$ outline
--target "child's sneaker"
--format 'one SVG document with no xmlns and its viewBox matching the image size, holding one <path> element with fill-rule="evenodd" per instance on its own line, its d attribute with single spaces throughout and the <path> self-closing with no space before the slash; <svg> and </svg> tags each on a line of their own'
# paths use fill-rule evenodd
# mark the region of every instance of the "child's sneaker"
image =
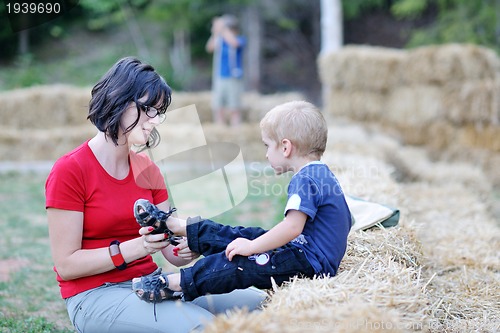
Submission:
<svg viewBox="0 0 500 333">
<path fill-rule="evenodd" d="M 169 274 L 161 273 L 161 268 L 155 271 L 152 275 L 132 279 L 132 288 L 135 293 L 140 299 L 145 301 L 149 303 L 157 303 L 161 302 L 165 300 L 170 300 L 179 299 L 182 297 L 182 293 L 173 291 L 167 287 L 169 287 L 167 275 Z"/>
<path fill-rule="evenodd" d="M 172 231 L 167 228 L 166 222 L 169 216 L 176 211 L 176 208 L 173 208 L 167 212 L 165 212 L 157 208 L 156 206 L 145 199 L 138 199 L 134 205 L 134 215 L 137 221 L 141 227 L 147 227 L 151 226 L 155 228 L 151 233 L 154 234 L 159 234 L 163 233 L 168 235 L 170 243 L 174 245 L 178 245 L 177 237 L 175 237 Z"/>
</svg>

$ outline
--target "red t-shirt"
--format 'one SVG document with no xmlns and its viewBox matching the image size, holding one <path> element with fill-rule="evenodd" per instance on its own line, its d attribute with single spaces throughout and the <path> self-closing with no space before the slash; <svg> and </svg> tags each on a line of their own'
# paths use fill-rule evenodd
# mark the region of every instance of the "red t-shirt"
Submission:
<svg viewBox="0 0 500 333">
<path fill-rule="evenodd" d="M 133 207 L 136 200 L 140 198 L 146 199 L 155 204 L 163 202 L 168 199 L 168 195 L 163 177 L 158 167 L 145 155 L 131 152 L 129 156 L 130 168 L 128 176 L 122 180 L 118 180 L 109 175 L 97 160 L 87 142 L 63 156 L 55 163 L 46 181 L 46 208 L 53 208 L 83 212 L 83 233 L 81 249 L 90 249 L 108 247 L 111 241 L 115 240 L 124 241 L 139 237 L 138 231 L 140 227 L 134 218 Z M 127 264 L 127 268 L 121 271 L 116 269 L 101 274 L 65 281 L 57 274 L 57 280 L 59 284 L 62 297 L 66 298 L 99 286 L 107 282 L 120 282 L 153 272 L 157 267 L 150 255 Z"/>
</svg>

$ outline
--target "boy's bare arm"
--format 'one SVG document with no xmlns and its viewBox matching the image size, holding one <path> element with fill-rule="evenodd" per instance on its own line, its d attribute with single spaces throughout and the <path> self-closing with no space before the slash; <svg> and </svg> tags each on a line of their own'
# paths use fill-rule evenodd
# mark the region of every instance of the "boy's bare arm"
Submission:
<svg viewBox="0 0 500 333">
<path fill-rule="evenodd" d="M 253 254 L 265 252 L 282 246 L 293 240 L 302 233 L 308 215 L 296 210 L 289 210 L 285 219 L 267 232 L 254 240 L 250 240 L 242 238 L 238 238 L 229 244 L 226 249 L 226 256 L 230 261 L 236 255 L 249 256 Z"/>
</svg>

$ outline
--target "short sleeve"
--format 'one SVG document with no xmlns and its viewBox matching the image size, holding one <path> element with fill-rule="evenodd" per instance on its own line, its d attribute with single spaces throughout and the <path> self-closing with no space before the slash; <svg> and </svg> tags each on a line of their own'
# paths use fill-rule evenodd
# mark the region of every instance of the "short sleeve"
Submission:
<svg viewBox="0 0 500 333">
<path fill-rule="evenodd" d="M 319 189 L 316 183 L 309 178 L 297 174 L 291 181 L 288 188 L 288 200 L 285 208 L 284 215 L 291 209 L 300 211 L 308 215 L 310 219 L 314 219 L 317 211 L 318 205 L 317 201 L 319 196 Z"/>
<path fill-rule="evenodd" d="M 82 173 L 77 163 L 69 157 L 63 157 L 56 162 L 48 176 L 45 186 L 46 208 L 55 208 L 67 210 L 79 211 L 83 212 L 85 199 L 84 184 Z"/>
</svg>

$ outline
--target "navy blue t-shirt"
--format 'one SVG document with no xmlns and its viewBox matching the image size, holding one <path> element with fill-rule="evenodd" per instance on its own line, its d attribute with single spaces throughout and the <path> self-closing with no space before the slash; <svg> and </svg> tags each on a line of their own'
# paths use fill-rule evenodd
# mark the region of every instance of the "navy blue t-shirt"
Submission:
<svg viewBox="0 0 500 333">
<path fill-rule="evenodd" d="M 347 245 L 347 239 L 351 226 L 351 214 L 345 200 L 343 191 L 338 181 L 327 165 L 319 161 L 309 163 L 293 176 L 288 187 L 288 199 L 284 214 L 293 209 L 305 213 L 308 217 L 301 235 L 294 239 L 291 243 L 304 251 L 308 260 L 313 267 L 316 274 L 328 274 L 332 276 L 336 275 L 340 263 L 345 253 Z"/>
</svg>

